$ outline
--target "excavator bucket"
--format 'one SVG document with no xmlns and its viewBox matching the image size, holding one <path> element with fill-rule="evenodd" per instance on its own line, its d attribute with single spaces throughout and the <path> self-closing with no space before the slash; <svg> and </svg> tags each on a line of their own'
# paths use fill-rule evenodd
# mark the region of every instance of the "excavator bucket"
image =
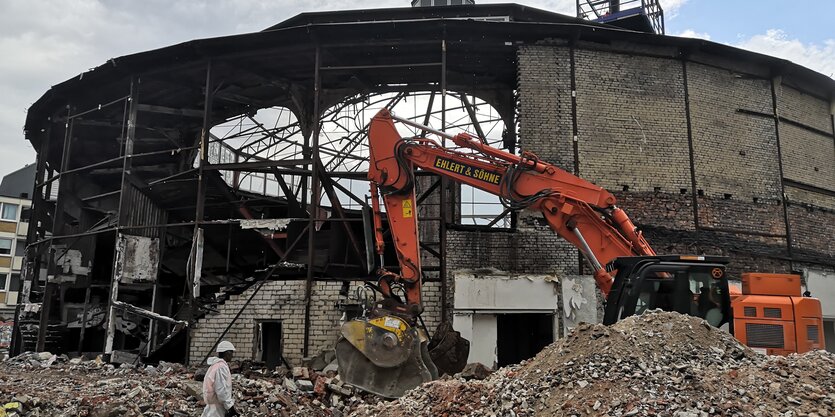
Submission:
<svg viewBox="0 0 835 417">
<path fill-rule="evenodd" d="M 409 325 L 403 320 L 397 317 L 388 315 L 371 319 L 358 319 L 347 322 L 342 326 L 341 335 L 335 348 L 340 377 L 347 383 L 366 391 L 387 398 L 398 398 L 407 391 L 421 384 L 438 378 L 438 371 L 431 359 L 428 350 L 428 341 L 424 333 Z"/>
<path fill-rule="evenodd" d="M 440 374 L 444 374 L 453 375 L 462 371 L 467 363 L 470 347 L 469 341 L 461 336 L 459 332 L 454 330 L 450 322 L 443 322 L 438 327 L 432 337 L 428 347 L 431 359 L 437 367 Z"/>
</svg>

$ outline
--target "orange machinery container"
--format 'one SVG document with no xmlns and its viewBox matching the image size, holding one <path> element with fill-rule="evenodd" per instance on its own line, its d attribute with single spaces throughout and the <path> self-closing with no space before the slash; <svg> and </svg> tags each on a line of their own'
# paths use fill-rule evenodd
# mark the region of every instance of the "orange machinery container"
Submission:
<svg viewBox="0 0 835 417">
<path fill-rule="evenodd" d="M 811 350 L 825 348 L 821 305 L 818 299 L 801 296 L 801 276 L 791 274 L 743 273 L 742 278 L 742 294 L 736 297 L 732 303 L 734 320 L 734 334 L 744 344 L 763 353 L 784 355 L 792 353 L 801 353 Z"/>
</svg>

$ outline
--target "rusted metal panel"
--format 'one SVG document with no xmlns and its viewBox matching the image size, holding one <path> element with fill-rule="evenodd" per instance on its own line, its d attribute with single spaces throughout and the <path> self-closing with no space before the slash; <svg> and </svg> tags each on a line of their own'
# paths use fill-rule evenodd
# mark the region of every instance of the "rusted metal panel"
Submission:
<svg viewBox="0 0 835 417">
<path fill-rule="evenodd" d="M 124 226 L 140 226 L 160 224 L 164 224 L 167 220 L 166 213 L 154 201 L 135 186 L 129 183 L 124 190 L 128 203 Z M 159 232 L 158 228 L 137 228 L 135 233 L 148 237 L 159 237 Z"/>
</svg>

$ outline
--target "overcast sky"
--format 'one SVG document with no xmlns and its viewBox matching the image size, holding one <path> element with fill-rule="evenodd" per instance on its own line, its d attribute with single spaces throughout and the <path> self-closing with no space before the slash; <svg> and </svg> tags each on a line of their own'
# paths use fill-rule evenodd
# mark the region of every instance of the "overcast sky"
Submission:
<svg viewBox="0 0 835 417">
<path fill-rule="evenodd" d="M 302 12 L 354 8 L 407 7 L 410 0 L 375 0 L 349 2 L 344 0 L 322 0 L 315 2 L 286 0 L 0 0 L 0 99 L 0 177 L 34 161 L 36 155 L 22 133 L 26 109 L 51 86 L 101 64 L 108 59 L 195 39 L 258 31 Z M 697 0 L 660 0 L 667 14 L 667 34 L 704 38 L 791 60 L 830 76 L 835 76 L 835 0 L 769 0 L 755 1 Z M 575 0 L 531 0 L 518 2 L 537 8 L 574 15 Z M 479 4 L 508 2 L 502 1 L 476 0 Z"/>
</svg>

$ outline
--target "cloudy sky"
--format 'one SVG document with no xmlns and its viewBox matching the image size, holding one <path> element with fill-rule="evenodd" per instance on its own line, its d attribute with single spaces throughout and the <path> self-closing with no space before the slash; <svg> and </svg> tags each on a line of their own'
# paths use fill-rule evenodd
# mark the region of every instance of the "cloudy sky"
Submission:
<svg viewBox="0 0 835 417">
<path fill-rule="evenodd" d="M 322 0 L 314 2 L 286 0 L 0 0 L 0 99 L 0 177 L 33 161 L 36 155 L 22 134 L 26 109 L 51 86 L 101 64 L 107 59 L 194 39 L 257 31 L 302 12 L 359 8 L 408 6 L 411 0 L 374 0 L 349 2 L 345 0 Z M 667 13 L 668 34 L 704 38 L 791 60 L 835 78 L 835 30 L 831 21 L 835 13 L 835 0 L 780 0 L 740 1 L 712 0 L 660 0 Z M 575 0 L 515 0 L 529 6 L 574 15 Z M 479 4 L 506 1 L 476 0 Z"/>
</svg>

